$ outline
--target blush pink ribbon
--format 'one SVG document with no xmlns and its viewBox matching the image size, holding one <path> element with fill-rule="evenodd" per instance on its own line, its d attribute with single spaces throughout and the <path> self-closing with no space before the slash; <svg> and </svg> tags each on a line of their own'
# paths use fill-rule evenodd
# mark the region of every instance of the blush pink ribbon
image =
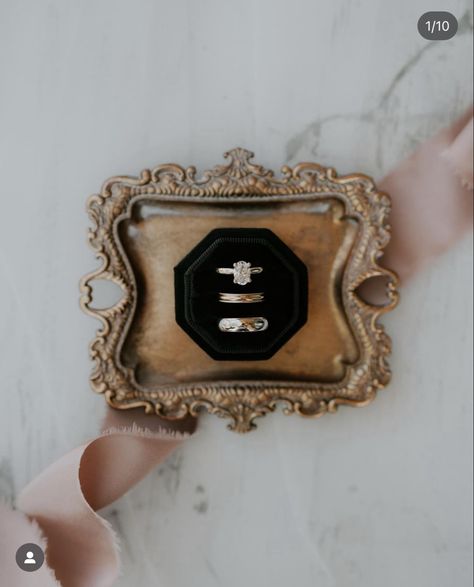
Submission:
<svg viewBox="0 0 474 587">
<path fill-rule="evenodd" d="M 51 465 L 24 489 L 17 500 L 17 509 L 13 510 L 0 503 L 0 574 L 2 587 L 24 587 L 32 585 L 32 574 L 19 569 L 15 560 L 16 549 L 24 543 L 37 543 L 46 553 L 46 563 L 34 574 L 34 587 L 107 587 L 113 584 L 121 571 L 116 537 L 110 525 L 95 512 L 119 498 L 187 439 L 195 431 L 196 421 L 192 418 L 176 423 L 168 422 L 136 412 L 131 414 L 110 410 L 100 436 L 68 453 Z M 440 132 L 404 161 L 379 184 L 379 188 L 393 196 L 392 239 L 385 253 L 385 261 L 388 267 L 397 271 L 403 282 L 437 256 L 444 252 L 472 227 L 473 153 L 473 114 L 471 109 L 450 127 Z"/>
</svg>

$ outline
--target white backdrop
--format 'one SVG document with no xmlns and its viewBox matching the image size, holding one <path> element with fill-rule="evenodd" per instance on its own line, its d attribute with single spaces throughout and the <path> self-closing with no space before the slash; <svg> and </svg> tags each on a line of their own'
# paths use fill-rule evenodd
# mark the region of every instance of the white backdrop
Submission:
<svg viewBox="0 0 474 587">
<path fill-rule="evenodd" d="M 104 400 L 88 390 L 89 362 L 87 348 L 97 324 L 78 309 L 78 279 L 95 265 L 86 243 L 85 199 L 111 174 L 132 174 L 166 160 L 205 168 L 221 161 L 222 152 L 238 144 L 256 151 L 258 162 L 273 168 L 311 158 L 344 172 L 363 171 L 379 178 L 418 144 L 463 111 L 472 99 L 472 14 L 469 0 L 383 2 L 375 0 L 238 0 L 176 0 L 0 0 L 0 159 L 1 173 L 0 290 L 1 375 L 0 448 L 0 495 L 9 500 L 48 463 L 97 432 Z M 341 409 L 337 415 L 311 421 L 277 414 L 260 421 L 257 431 L 243 437 L 228 432 L 220 419 L 203 416 L 197 437 L 105 513 L 120 535 L 124 565 L 120 586 L 205 587 L 209 586 L 388 587 L 469 587 L 472 583 L 472 439 L 471 414 L 472 297 L 471 240 L 467 239 L 404 288 L 402 305 L 385 321 L 394 340 L 393 382 L 367 409 Z M 450 9 L 460 20 L 459 34 L 450 41 L 428 43 L 417 34 L 416 23 L 423 11 Z"/>
</svg>

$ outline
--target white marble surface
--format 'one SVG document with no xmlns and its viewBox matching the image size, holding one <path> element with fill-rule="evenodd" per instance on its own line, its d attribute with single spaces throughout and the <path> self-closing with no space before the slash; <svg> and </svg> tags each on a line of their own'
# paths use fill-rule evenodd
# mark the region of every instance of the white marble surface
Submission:
<svg viewBox="0 0 474 587">
<path fill-rule="evenodd" d="M 78 278 L 94 265 L 86 243 L 85 199 L 110 175 L 139 172 L 143 167 L 170 160 L 205 168 L 220 161 L 223 150 L 239 145 L 253 149 L 260 163 L 273 167 L 310 158 L 344 171 L 362 170 L 378 178 L 420 142 L 462 112 L 472 99 L 472 17 L 469 0 L 383 2 L 374 0 L 163 1 L 159 0 L 3 0 L 0 4 L 0 145 L 2 229 L 0 233 L 0 330 L 1 336 L 0 495 L 9 499 L 50 462 L 97 431 L 103 400 L 88 390 L 88 343 L 97 325 L 78 310 Z M 244 437 L 227 432 L 221 420 L 204 416 L 195 439 L 105 513 L 120 534 L 125 569 L 118 586 L 205 587 L 209 586 L 388 587 L 469 587 L 472 583 L 472 549 L 471 244 L 469 237 L 406 287 L 400 308 L 386 320 L 394 341 L 393 384 L 364 410 L 346 409 L 317 421 L 275 415 L 261 421 L 257 431 Z M 459 34 L 449 42 L 427 43 L 416 32 L 416 22 L 423 11 L 448 8 L 461 20 Z"/>
</svg>

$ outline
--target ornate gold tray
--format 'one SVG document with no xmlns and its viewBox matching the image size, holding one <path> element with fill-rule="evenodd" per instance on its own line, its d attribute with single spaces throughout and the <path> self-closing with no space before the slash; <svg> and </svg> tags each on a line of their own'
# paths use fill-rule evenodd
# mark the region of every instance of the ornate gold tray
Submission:
<svg viewBox="0 0 474 587">
<path fill-rule="evenodd" d="M 378 264 L 390 236 L 388 221 L 390 198 L 377 190 L 371 178 L 361 174 L 338 177 L 334 169 L 304 162 L 293 167 L 283 166 L 280 177 L 251 161 L 253 153 L 237 147 L 224 155 L 229 163 L 215 167 L 198 178 L 194 167 L 183 168 L 173 163 L 142 171 L 139 177 L 113 177 L 105 182 L 100 193 L 88 199 L 88 213 L 93 223 L 88 239 L 101 265 L 81 280 L 81 307 L 102 323 L 89 349 L 96 366 L 90 378 L 94 391 L 104 394 L 108 404 L 119 409 L 142 408 L 149 413 L 173 420 L 196 414 L 201 409 L 231 420 L 230 428 L 243 433 L 254 427 L 254 420 L 281 405 L 286 413 L 314 416 L 336 411 L 339 404 L 362 406 L 370 402 L 391 377 L 387 361 L 392 345 L 378 318 L 395 307 L 398 297 L 396 275 Z M 214 361 L 175 322 L 173 268 L 211 229 L 267 227 L 280 237 L 306 265 L 308 272 L 308 322 L 271 359 L 252 361 Z M 116 304 L 104 309 L 93 308 L 93 285 L 95 280 L 108 280 L 118 285 L 124 294 Z M 387 303 L 381 307 L 369 303 L 358 294 L 358 289 L 365 280 L 381 276 L 386 279 Z"/>
</svg>

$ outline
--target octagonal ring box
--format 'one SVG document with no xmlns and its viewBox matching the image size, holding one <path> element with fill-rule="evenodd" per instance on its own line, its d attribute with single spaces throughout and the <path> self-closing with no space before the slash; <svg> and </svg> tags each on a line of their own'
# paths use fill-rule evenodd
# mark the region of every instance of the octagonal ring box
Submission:
<svg viewBox="0 0 474 587">
<path fill-rule="evenodd" d="M 224 228 L 211 231 L 175 268 L 175 303 L 176 321 L 207 354 L 217 360 L 260 360 L 269 359 L 305 324 L 307 317 L 307 270 L 303 262 L 270 229 Z M 267 327 L 263 330 L 236 332 L 223 331 L 218 327 L 221 321 L 230 318 L 239 319 L 240 317 L 266 320 Z M 219 274 L 217 269 L 240 263 L 245 259 L 252 259 L 247 264 L 258 268 L 259 274 L 251 276 L 250 267 L 240 284 L 231 274 Z M 258 301 L 225 304 L 218 298 L 221 293 L 231 293 L 237 300 L 249 293 L 259 295 Z"/>
<path fill-rule="evenodd" d="M 91 376 L 92 387 L 117 409 L 143 408 L 147 413 L 175 420 L 204 410 L 230 420 L 230 428 L 243 433 L 253 428 L 255 419 L 281 406 L 285 412 L 314 417 L 337 409 L 338 405 L 366 405 L 391 378 L 387 358 L 392 346 L 379 317 L 397 304 L 397 275 L 378 264 L 391 234 L 388 221 L 390 198 L 362 173 L 339 177 L 334 170 L 311 162 L 283 168 L 279 176 L 252 161 L 253 154 L 241 148 L 225 153 L 228 161 L 196 177 L 196 168 L 164 163 L 135 177 L 118 176 L 106 181 L 100 193 L 89 198 L 88 209 L 93 224 L 88 237 L 101 265 L 81 280 L 82 308 L 103 323 L 90 347 L 95 366 Z M 102 279 L 112 281 L 121 288 L 121 298 L 112 307 L 97 309 L 92 302 L 94 281 Z M 382 305 L 371 304 L 360 295 L 360 285 L 376 276 L 385 279 L 386 302 Z M 254 331 L 227 331 L 218 327 L 224 319 L 242 319 L 261 325 Z M 241 262 L 239 271 L 248 271 L 243 280 L 234 281 L 234 264 Z"/>
</svg>

